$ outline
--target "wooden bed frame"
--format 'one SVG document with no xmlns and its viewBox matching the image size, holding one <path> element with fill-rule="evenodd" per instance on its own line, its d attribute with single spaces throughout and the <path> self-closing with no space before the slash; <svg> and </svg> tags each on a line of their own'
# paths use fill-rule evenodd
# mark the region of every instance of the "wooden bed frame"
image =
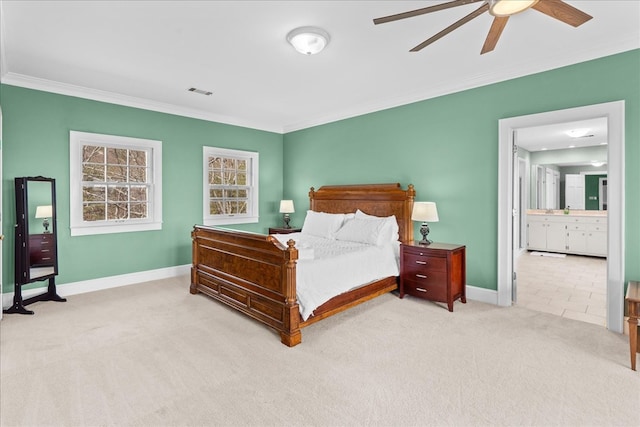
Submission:
<svg viewBox="0 0 640 427">
<path fill-rule="evenodd" d="M 397 277 L 393 276 L 376 281 L 337 296 L 318 307 L 306 321 L 302 321 L 296 296 L 296 263 L 298 251 L 293 240 L 289 240 L 286 248 L 273 236 L 199 226 L 194 226 L 192 233 L 192 260 L 190 294 L 201 292 L 279 331 L 282 343 L 291 347 L 301 343 L 301 329 L 322 319 L 374 298 L 397 288 Z M 368 214 L 379 216 L 395 215 L 398 221 L 400 241 L 412 240 L 413 230 L 411 215 L 415 194 L 414 185 L 409 185 L 407 190 L 403 190 L 399 184 L 374 184 L 370 185 L 325 186 L 316 191 L 312 187 L 309 193 L 311 210 L 329 213 L 352 213 L 359 209 Z"/>
</svg>

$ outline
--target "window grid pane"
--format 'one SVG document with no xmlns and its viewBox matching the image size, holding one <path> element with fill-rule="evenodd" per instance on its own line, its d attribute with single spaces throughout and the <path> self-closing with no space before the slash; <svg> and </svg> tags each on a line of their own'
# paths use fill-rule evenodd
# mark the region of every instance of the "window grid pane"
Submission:
<svg viewBox="0 0 640 427">
<path fill-rule="evenodd" d="M 251 193 L 251 188 L 247 185 L 249 181 L 248 170 L 248 160 L 239 158 L 214 156 L 208 158 L 209 206 L 209 211 L 210 215 L 240 215 L 249 213 L 249 197 Z"/>
<path fill-rule="evenodd" d="M 83 173 L 82 194 L 83 221 L 89 222 L 100 221 L 117 221 L 133 219 L 148 219 L 150 207 L 149 195 L 151 190 L 150 175 L 150 168 L 148 164 L 149 153 L 144 150 L 134 150 L 126 148 L 116 148 L 84 145 L 82 152 L 83 158 L 82 169 Z"/>
</svg>

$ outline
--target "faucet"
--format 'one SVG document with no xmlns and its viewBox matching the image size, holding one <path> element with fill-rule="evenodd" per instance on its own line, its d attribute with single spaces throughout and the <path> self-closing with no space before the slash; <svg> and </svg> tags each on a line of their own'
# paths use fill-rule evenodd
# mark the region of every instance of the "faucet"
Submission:
<svg viewBox="0 0 640 427">
<path fill-rule="evenodd" d="M 545 214 L 553 214 L 554 212 L 554 210 L 552 209 L 547 209 L 545 212 Z"/>
</svg>

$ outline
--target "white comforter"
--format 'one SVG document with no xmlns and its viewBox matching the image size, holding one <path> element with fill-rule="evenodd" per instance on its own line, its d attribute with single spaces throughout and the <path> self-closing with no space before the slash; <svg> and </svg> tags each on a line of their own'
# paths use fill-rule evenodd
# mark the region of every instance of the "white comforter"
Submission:
<svg viewBox="0 0 640 427">
<path fill-rule="evenodd" d="M 297 264 L 297 298 L 303 320 L 307 320 L 316 308 L 333 297 L 373 281 L 386 277 L 399 275 L 399 243 L 395 242 L 382 246 L 377 246 L 347 241 L 331 240 L 300 233 L 294 233 L 283 235 L 273 235 L 284 244 L 290 239 L 294 240 L 299 251 L 299 258 Z"/>
</svg>

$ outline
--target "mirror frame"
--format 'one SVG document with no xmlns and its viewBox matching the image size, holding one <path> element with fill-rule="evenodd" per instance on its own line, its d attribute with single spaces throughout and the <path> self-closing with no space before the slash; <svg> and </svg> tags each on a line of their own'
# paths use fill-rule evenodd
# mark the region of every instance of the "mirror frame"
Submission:
<svg viewBox="0 0 640 427">
<path fill-rule="evenodd" d="M 57 219 L 55 179 L 39 176 L 35 177 L 23 177 L 15 178 L 16 209 L 15 252 L 15 282 L 20 285 L 50 279 L 58 275 L 57 236 Z M 54 256 L 52 261 L 53 272 L 33 277 L 31 270 L 32 267 L 30 253 L 31 253 L 30 234 L 45 234 L 43 233 L 30 233 L 29 208 L 29 182 L 41 182 L 50 183 L 51 189 L 51 197 L 52 215 L 50 220 L 51 232 L 49 233 L 52 237 L 52 248 Z"/>
</svg>

